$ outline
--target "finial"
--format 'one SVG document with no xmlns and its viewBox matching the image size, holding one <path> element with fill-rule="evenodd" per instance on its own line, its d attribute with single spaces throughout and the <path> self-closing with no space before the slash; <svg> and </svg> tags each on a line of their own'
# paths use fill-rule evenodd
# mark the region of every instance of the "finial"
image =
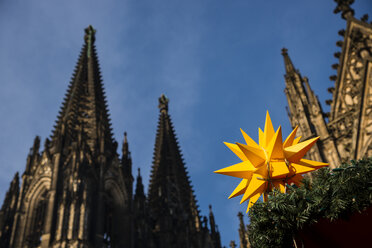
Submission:
<svg viewBox="0 0 372 248">
<path fill-rule="evenodd" d="M 242 212 L 239 212 L 237 216 L 238 216 L 241 221 L 243 220 L 243 216 Z"/>
<path fill-rule="evenodd" d="M 38 153 L 40 146 L 40 137 L 38 136 L 36 136 L 34 140 L 34 143 L 32 148 L 31 149 L 30 154 L 32 155 L 36 155 L 34 154 Z"/>
<path fill-rule="evenodd" d="M 168 106 L 169 100 L 163 93 L 159 99 L 159 103 L 158 107 L 160 110 L 160 112 L 165 112 L 165 114 L 168 110 Z"/>
<path fill-rule="evenodd" d="M 19 172 L 17 171 L 14 176 L 12 181 L 11 182 L 11 187 L 13 187 L 15 185 L 19 186 Z"/>
<path fill-rule="evenodd" d="M 281 51 L 282 51 L 282 54 L 283 56 L 289 54 L 287 53 L 288 51 L 289 50 L 283 47 Z"/>
<path fill-rule="evenodd" d="M 346 20 L 349 16 L 354 16 L 354 10 L 351 8 L 350 7 L 351 4 L 353 4 L 354 0 L 333 0 L 337 3 L 337 7 L 334 9 L 334 13 L 336 14 L 340 12 L 342 12 L 341 14 L 342 18 Z"/>
<path fill-rule="evenodd" d="M 85 34 L 84 39 L 87 45 L 88 45 L 87 49 L 87 57 L 89 58 L 91 55 L 92 51 L 92 47 L 95 40 L 95 35 L 96 31 L 90 24 L 89 27 L 85 29 Z"/>
<path fill-rule="evenodd" d="M 140 168 L 138 168 L 138 176 L 140 176 Z"/>
<path fill-rule="evenodd" d="M 95 35 L 96 31 L 90 24 L 85 30 L 85 34 L 84 39 L 86 43 L 93 42 L 95 41 Z"/>
<path fill-rule="evenodd" d="M 49 149 L 50 142 L 48 138 L 46 138 L 44 144 L 44 150 Z"/>
<path fill-rule="evenodd" d="M 19 172 L 18 171 L 16 172 L 14 177 L 17 178 L 19 177 Z"/>
<path fill-rule="evenodd" d="M 129 147 L 127 137 L 127 132 L 124 132 L 124 139 L 122 147 L 122 153 L 123 157 L 131 158 L 130 157 Z"/>
<path fill-rule="evenodd" d="M 207 228 L 208 222 L 207 218 L 205 215 L 203 218 L 203 222 L 202 220 L 204 228 Z"/>
</svg>

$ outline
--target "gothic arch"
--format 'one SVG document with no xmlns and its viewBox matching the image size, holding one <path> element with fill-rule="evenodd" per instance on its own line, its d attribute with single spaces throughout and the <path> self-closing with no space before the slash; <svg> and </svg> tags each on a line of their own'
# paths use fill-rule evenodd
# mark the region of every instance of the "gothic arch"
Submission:
<svg viewBox="0 0 372 248">
<path fill-rule="evenodd" d="M 115 179 L 116 178 L 111 177 L 107 179 L 106 178 L 104 187 L 106 193 L 112 196 L 113 199 L 116 204 L 121 207 L 125 207 L 125 203 L 128 201 L 128 197 L 127 192 L 124 191 L 119 185 Z"/>
<path fill-rule="evenodd" d="M 105 200 L 104 198 L 105 206 L 105 220 L 104 241 L 108 247 L 121 247 L 121 244 L 118 242 L 122 242 L 123 233 L 122 233 L 124 224 L 125 226 L 125 221 L 124 217 L 127 210 L 128 198 L 126 193 L 119 185 L 115 178 L 111 177 L 105 180 Z"/>
<path fill-rule="evenodd" d="M 42 233 L 44 226 L 45 214 L 47 206 L 48 200 L 48 192 L 50 188 L 51 181 L 50 177 L 41 177 L 30 189 L 30 190 L 27 194 L 28 203 L 25 207 L 25 225 L 24 240 L 24 244 L 27 244 L 27 247 L 36 247 L 40 241 Z"/>
</svg>

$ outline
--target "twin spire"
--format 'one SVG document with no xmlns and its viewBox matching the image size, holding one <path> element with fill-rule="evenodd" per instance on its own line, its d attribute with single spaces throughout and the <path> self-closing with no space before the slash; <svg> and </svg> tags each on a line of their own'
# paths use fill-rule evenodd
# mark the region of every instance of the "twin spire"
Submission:
<svg viewBox="0 0 372 248">
<path fill-rule="evenodd" d="M 114 140 L 104 91 L 95 46 L 95 38 L 96 30 L 91 26 L 85 29 L 84 41 L 85 41 L 67 92 L 64 100 L 51 138 L 54 143 L 57 147 L 65 146 L 66 147 L 72 143 L 77 142 L 86 141 L 92 152 L 99 150 L 111 150 L 112 153 L 116 152 L 116 145 Z M 159 108 L 161 113 L 167 113 L 169 100 L 163 94 L 159 99 Z M 129 156 L 128 146 L 125 133 L 124 135 L 123 154 Z M 55 144 L 61 142 L 61 139 L 63 144 Z"/>
<path fill-rule="evenodd" d="M 52 146 L 62 149 L 66 149 L 75 143 L 88 147 L 93 154 L 98 152 L 100 154 L 108 152 L 115 153 L 117 145 L 113 138 L 112 130 L 101 77 L 96 50 L 94 45 L 96 32 L 91 25 L 85 29 L 84 44 L 65 98 L 52 135 Z M 150 205 L 154 203 L 153 208 L 155 212 L 162 209 L 155 209 L 159 206 L 158 202 L 167 199 L 169 203 L 181 206 L 182 211 L 189 216 L 194 216 L 194 220 L 199 218 L 196 202 L 186 169 L 168 112 L 168 107 L 169 99 L 163 94 L 159 99 L 159 106 L 160 112 L 159 123 L 156 140 L 154 160 L 149 188 Z M 126 174 L 131 174 L 131 162 L 126 133 L 125 132 L 123 146 L 123 169 Z M 163 193 L 163 197 L 159 197 L 159 192 Z M 172 190 L 175 186 L 179 191 Z M 194 222 L 193 226 L 198 226 Z"/>
</svg>

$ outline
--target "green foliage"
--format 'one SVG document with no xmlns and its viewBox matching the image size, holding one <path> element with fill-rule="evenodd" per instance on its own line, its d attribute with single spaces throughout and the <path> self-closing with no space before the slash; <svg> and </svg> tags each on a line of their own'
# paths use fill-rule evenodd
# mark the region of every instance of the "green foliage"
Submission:
<svg viewBox="0 0 372 248">
<path fill-rule="evenodd" d="M 356 211 L 360 212 L 372 205 L 372 158 L 357 161 L 353 161 L 349 164 L 343 164 L 339 168 L 332 170 L 328 168 L 323 168 L 314 173 L 314 179 L 312 183 L 307 179 L 304 178 L 302 187 L 288 186 L 287 194 L 283 194 L 278 191 L 271 192 L 268 202 L 258 202 L 250 209 L 249 214 L 251 222 L 249 226 L 249 237 L 251 246 L 255 248 L 262 247 L 293 247 L 293 239 L 295 234 L 305 225 L 314 223 L 321 218 L 327 218 L 331 220 L 342 218 L 346 218 Z"/>
</svg>

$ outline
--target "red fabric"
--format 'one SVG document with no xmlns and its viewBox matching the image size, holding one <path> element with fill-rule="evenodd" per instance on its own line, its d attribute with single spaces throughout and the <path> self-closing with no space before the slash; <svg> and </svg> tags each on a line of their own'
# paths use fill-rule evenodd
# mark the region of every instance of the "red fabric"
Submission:
<svg viewBox="0 0 372 248">
<path fill-rule="evenodd" d="M 298 234 L 296 240 L 297 246 L 298 248 L 325 247 L 330 248 L 335 247 L 339 248 L 368 247 L 372 247 L 372 206 L 360 213 L 355 213 L 347 220 L 342 220 L 342 219 L 331 221 L 327 219 L 322 219 L 316 223 L 302 229 Z"/>
</svg>

